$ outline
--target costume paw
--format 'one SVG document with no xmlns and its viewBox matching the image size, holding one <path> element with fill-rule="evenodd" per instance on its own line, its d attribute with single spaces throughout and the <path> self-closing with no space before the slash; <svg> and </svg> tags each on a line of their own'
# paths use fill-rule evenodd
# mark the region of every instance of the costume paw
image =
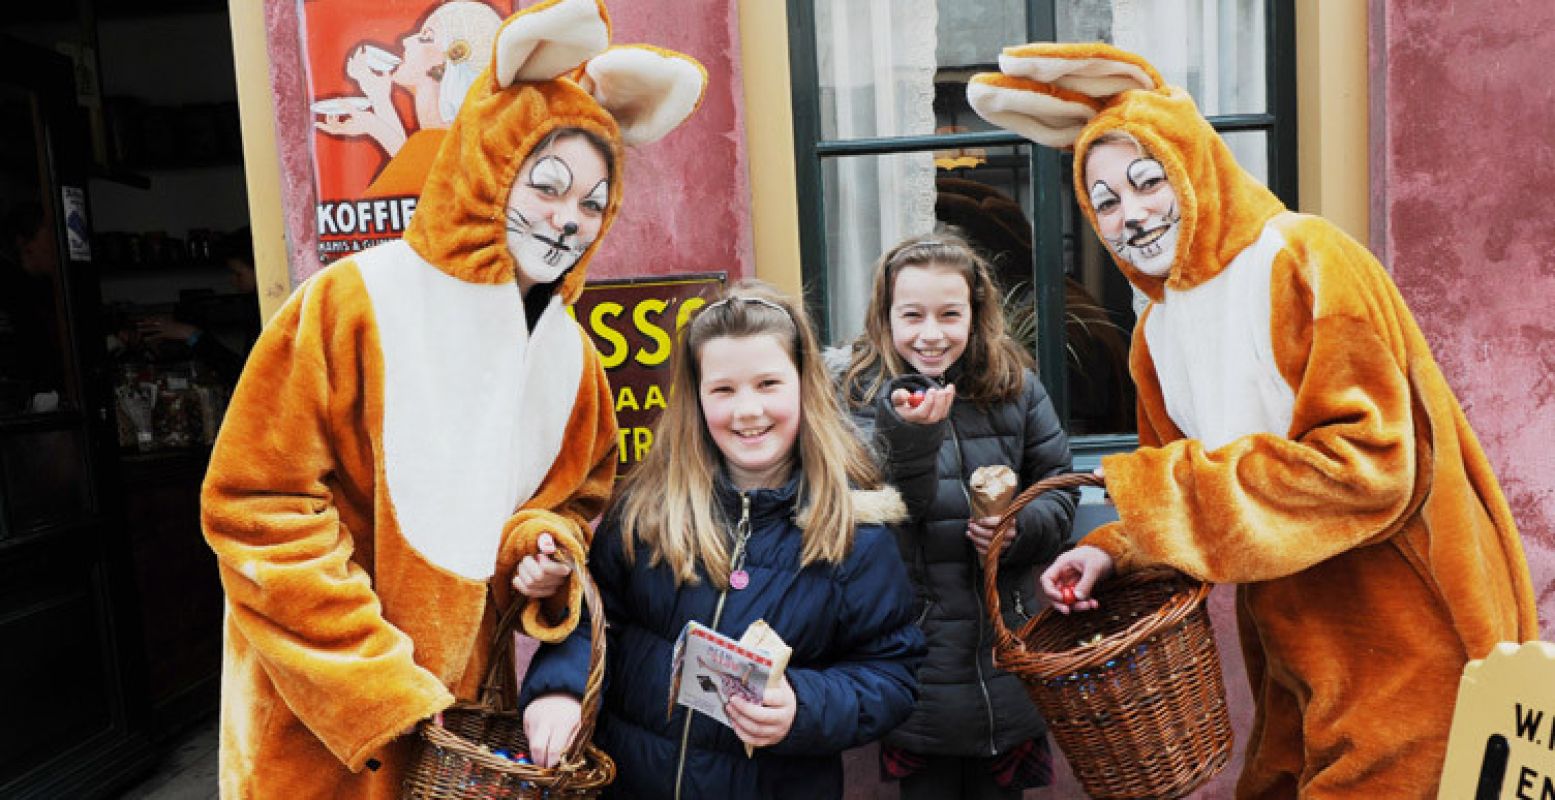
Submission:
<svg viewBox="0 0 1555 800">
<path fill-rule="evenodd" d="M 560 557 L 574 565 L 574 574 L 565 587 L 550 597 L 542 599 L 523 598 L 511 592 L 511 585 L 502 584 L 499 601 L 505 593 L 515 602 L 525 604 L 519 618 L 523 633 L 544 642 L 556 643 L 565 639 L 576 625 L 582 603 L 582 583 L 577 577 L 577 570 L 587 568 L 587 551 L 577 524 L 559 515 L 546 510 L 528 509 L 520 511 L 508 520 L 504 532 L 504 552 L 513 554 L 512 564 L 527 556 L 540 554 L 539 538 L 542 534 L 551 533 Z"/>
</svg>

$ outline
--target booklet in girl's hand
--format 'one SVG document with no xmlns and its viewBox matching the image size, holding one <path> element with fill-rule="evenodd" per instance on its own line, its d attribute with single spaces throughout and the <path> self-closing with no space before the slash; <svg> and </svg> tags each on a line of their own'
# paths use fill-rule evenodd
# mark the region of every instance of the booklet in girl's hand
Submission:
<svg viewBox="0 0 1555 800">
<path fill-rule="evenodd" d="M 760 705 L 775 672 L 780 674 L 783 666 L 775 663 L 773 654 L 768 648 L 747 646 L 694 621 L 690 621 L 679 635 L 674 651 L 669 712 L 678 704 L 701 713 L 727 726 L 731 725 L 723 707 L 730 698 L 738 696 L 754 704 Z"/>
</svg>

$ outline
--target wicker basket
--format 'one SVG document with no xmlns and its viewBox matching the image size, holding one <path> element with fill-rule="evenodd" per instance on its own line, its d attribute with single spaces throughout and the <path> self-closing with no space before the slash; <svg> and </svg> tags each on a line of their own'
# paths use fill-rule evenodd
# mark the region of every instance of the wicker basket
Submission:
<svg viewBox="0 0 1555 800">
<path fill-rule="evenodd" d="M 1232 738 L 1218 656 L 1205 604 L 1210 586 L 1171 570 L 1144 570 L 1115 577 L 1097 587 L 1098 610 L 1063 615 L 1048 607 L 1013 634 L 1003 625 L 997 588 L 998 557 L 986 558 L 985 591 L 995 637 L 995 664 L 1021 678 L 1084 789 L 1094 798 L 1178 798 L 1190 793 L 1221 770 L 1230 757 Z M 1017 497 L 1002 516 L 989 552 L 999 554 L 1018 510 L 1045 491 L 1103 484 L 1100 479 L 1084 473 L 1041 480 Z"/>
<path fill-rule="evenodd" d="M 585 568 L 573 566 L 582 583 L 590 615 L 592 638 L 589 669 L 584 692 L 579 730 L 557 764 L 551 768 L 517 762 L 496 751 L 514 754 L 529 752 L 520 712 L 513 710 L 516 696 L 513 633 L 521 604 L 515 602 L 499 623 L 479 703 L 456 703 L 442 714 L 440 725 L 425 721 L 419 728 L 420 746 L 403 782 L 401 797 L 405 800 L 504 800 L 542 797 L 556 800 L 598 797 L 600 790 L 615 779 L 615 766 L 610 757 L 590 742 L 600 708 L 605 658 L 605 621 L 599 594 Z"/>
</svg>

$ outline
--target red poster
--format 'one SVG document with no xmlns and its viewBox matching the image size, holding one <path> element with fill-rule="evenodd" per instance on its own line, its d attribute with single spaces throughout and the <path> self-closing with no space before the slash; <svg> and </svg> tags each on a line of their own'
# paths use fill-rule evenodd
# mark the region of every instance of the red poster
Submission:
<svg viewBox="0 0 1555 800">
<path fill-rule="evenodd" d="M 414 211 L 421 184 L 465 93 L 489 62 L 493 39 L 511 6 L 482 0 L 382 0 L 370 4 L 354 0 L 307 0 L 302 5 L 301 25 L 306 43 L 306 68 L 312 118 L 311 148 L 318 199 L 314 213 L 319 261 L 325 264 L 381 241 L 400 237 Z"/>
<path fill-rule="evenodd" d="M 304 0 L 265 3 L 290 266 L 295 285 L 325 264 L 373 244 L 400 236 L 414 211 L 420 184 L 467 82 L 488 65 L 492 33 L 504 18 L 538 0 Z M 738 10 L 736 0 L 606 0 L 614 43 L 648 43 L 690 54 L 705 66 L 710 79 L 701 106 L 684 125 L 660 141 L 627 151 L 622 211 L 589 266 L 594 279 L 725 271 L 736 277 L 752 274 L 750 203 L 739 90 Z"/>
</svg>

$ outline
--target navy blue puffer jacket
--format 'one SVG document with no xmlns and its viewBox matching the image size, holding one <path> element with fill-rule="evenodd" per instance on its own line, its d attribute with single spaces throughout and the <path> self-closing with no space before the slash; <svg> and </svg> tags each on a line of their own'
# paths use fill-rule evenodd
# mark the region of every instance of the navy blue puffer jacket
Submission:
<svg viewBox="0 0 1555 800">
<path fill-rule="evenodd" d="M 764 618 L 793 649 L 787 676 L 798 700 L 797 715 L 786 739 L 749 757 L 732 730 L 697 713 L 692 721 L 681 798 L 841 798 L 843 789 L 841 751 L 882 737 L 909 715 L 916 697 L 915 671 L 926 649 L 922 634 L 913 623 L 913 592 L 892 531 L 880 523 L 905 515 L 895 491 L 854 492 L 857 526 L 853 550 L 841 565 L 815 564 L 799 571 L 802 532 L 794 522 L 798 478 L 781 489 L 748 491 L 752 526 L 745 567 L 751 579 L 746 589 L 729 591 L 719 630 L 738 639 L 752 621 Z M 588 566 L 602 593 L 608 622 L 606 688 L 595 742 L 616 760 L 619 774 L 607 797 L 673 798 L 686 708 L 677 706 L 667 717 L 673 644 L 688 620 L 711 624 L 719 593 L 707 580 L 678 588 L 665 565 L 653 566 L 640 546 L 634 563 L 625 558 L 619 527 L 608 517 L 595 537 Z M 522 701 L 555 690 L 581 695 L 588 655 L 588 627 L 585 621 L 564 643 L 540 648 L 526 677 Z M 740 519 L 743 496 L 721 479 L 717 496 L 726 520 Z"/>
</svg>

